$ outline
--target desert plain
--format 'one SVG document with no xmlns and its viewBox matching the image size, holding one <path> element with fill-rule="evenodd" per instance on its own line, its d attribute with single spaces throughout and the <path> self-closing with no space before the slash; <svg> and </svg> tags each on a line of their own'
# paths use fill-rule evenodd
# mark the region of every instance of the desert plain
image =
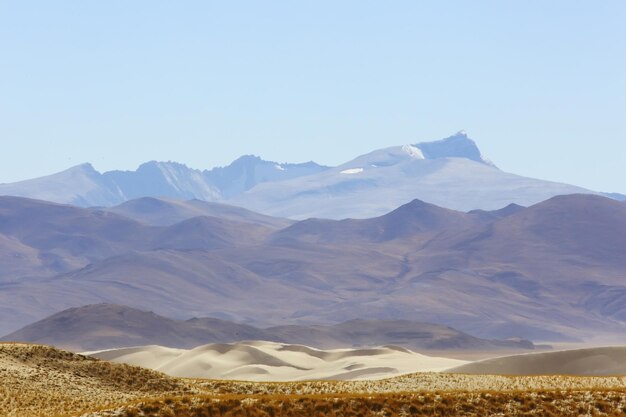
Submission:
<svg viewBox="0 0 626 417">
<path fill-rule="evenodd" d="M 444 416 L 451 415 L 474 416 L 617 416 L 626 413 L 626 377 L 607 375 L 613 370 L 618 372 L 626 354 L 626 348 L 579 349 L 574 351 L 533 353 L 504 358 L 460 365 L 442 373 L 429 370 L 446 365 L 456 365 L 463 361 L 435 358 L 429 363 L 429 357 L 405 350 L 395 350 L 398 354 L 409 355 L 406 362 L 423 371 L 406 373 L 408 368 L 398 368 L 399 376 L 361 379 L 358 373 L 343 379 L 313 379 L 297 381 L 244 381 L 236 379 L 221 379 L 178 377 L 143 367 L 107 361 L 42 345 L 19 343 L 2 343 L 0 347 L 0 415 L 10 417 L 144 417 L 268 416 Z M 237 356 L 243 363 L 250 355 L 241 354 L 241 348 L 254 346 L 265 352 L 273 351 L 275 356 L 255 356 L 257 362 L 277 360 L 281 347 L 288 347 L 281 359 L 293 365 L 308 349 L 268 343 L 240 344 L 203 347 L 215 364 L 223 354 L 230 355 L 232 369 Z M 309 348 L 308 354 L 316 354 L 321 361 L 361 357 L 361 362 L 376 363 L 376 353 L 390 360 L 394 347 L 356 351 L 346 350 L 325 351 Z M 142 365 L 155 367 L 161 363 L 167 364 L 175 357 L 188 355 L 188 351 L 158 355 L 154 349 L 143 348 L 151 354 L 151 360 L 144 359 Z M 545 363 L 559 363 L 566 369 L 576 370 L 577 375 L 557 375 Z M 129 360 L 129 353 L 125 350 L 121 352 L 108 351 L 110 360 Z M 608 374 L 603 376 L 580 376 L 586 371 L 592 372 L 601 368 Z M 528 375 L 499 375 L 494 372 L 512 369 Z M 165 368 L 170 373 L 185 373 L 181 368 Z M 494 374 L 473 374 L 483 367 Z M 317 363 L 296 362 L 315 369 Z M 585 362 L 590 368 L 583 370 Z"/>
</svg>

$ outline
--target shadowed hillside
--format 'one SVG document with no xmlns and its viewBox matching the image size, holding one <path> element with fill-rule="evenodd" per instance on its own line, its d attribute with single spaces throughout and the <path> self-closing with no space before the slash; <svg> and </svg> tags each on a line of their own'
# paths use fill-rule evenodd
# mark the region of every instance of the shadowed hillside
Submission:
<svg viewBox="0 0 626 417">
<path fill-rule="evenodd" d="M 338 348 L 391 345 L 398 345 L 418 351 L 433 350 L 526 350 L 536 348 L 530 341 L 498 340 L 488 340 L 476 338 L 451 328 L 435 324 L 406 321 L 356 320 L 334 325 L 297 325 L 273 327 L 264 329 L 215 318 L 194 318 L 187 320 L 174 320 L 153 313 L 118 305 L 96 304 L 65 310 L 8 335 L 0 340 L 40 343 L 81 351 L 89 351 L 132 346 L 155 345 L 177 348 L 191 348 L 210 343 L 224 343 L 251 340 L 262 340 L 306 345 L 321 348 Z"/>
<path fill-rule="evenodd" d="M 290 225 L 294 221 L 267 216 L 239 207 L 218 203 L 199 200 L 190 200 L 186 201 L 152 197 L 144 197 L 131 200 L 105 210 L 139 221 L 156 226 L 169 226 L 194 217 L 205 216 L 266 226 L 272 228 L 282 228 Z"/>
</svg>

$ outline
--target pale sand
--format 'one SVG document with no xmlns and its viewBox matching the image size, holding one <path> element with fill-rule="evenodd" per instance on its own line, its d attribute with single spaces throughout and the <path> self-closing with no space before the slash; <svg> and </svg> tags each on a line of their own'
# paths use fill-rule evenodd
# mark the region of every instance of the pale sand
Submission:
<svg viewBox="0 0 626 417">
<path fill-rule="evenodd" d="M 471 363 L 447 370 L 452 373 L 487 374 L 512 375 L 569 375 L 592 376 L 626 375 L 626 347 L 603 347 L 525 354 L 489 359 Z"/>
<path fill-rule="evenodd" d="M 161 371 L 171 376 L 258 381 L 283 381 L 325 379 L 353 380 L 358 379 L 379 379 L 413 372 L 440 371 L 468 363 L 461 360 L 427 356 L 406 349 L 393 346 L 361 349 L 344 349 L 322 350 L 300 345 L 293 345 L 262 341 L 249 341 L 227 344 L 208 344 L 189 350 L 152 346 L 115 349 L 88 353 L 92 356 L 109 361 L 130 364 Z"/>
</svg>

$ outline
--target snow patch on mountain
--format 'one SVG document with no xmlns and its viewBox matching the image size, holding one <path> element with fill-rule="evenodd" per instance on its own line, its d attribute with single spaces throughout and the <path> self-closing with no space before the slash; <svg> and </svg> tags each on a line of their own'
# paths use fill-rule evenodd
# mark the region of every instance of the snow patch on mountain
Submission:
<svg viewBox="0 0 626 417">
<path fill-rule="evenodd" d="M 340 174 L 349 174 L 347 175 L 353 174 L 357 174 L 362 172 L 365 170 L 362 168 L 349 168 L 351 169 L 347 169 L 340 171 Z"/>
<path fill-rule="evenodd" d="M 425 159 L 423 152 L 418 148 L 412 145 L 406 145 L 402 146 L 402 151 L 406 153 L 413 158 L 418 159 Z"/>
</svg>

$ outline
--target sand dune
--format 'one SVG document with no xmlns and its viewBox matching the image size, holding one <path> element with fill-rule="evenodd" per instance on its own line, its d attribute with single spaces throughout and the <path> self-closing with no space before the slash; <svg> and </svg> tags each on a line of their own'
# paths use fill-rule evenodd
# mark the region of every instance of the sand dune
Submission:
<svg viewBox="0 0 626 417">
<path fill-rule="evenodd" d="M 447 370 L 447 372 L 456 373 L 484 374 L 523 375 L 580 375 L 593 376 L 626 375 L 626 347 L 598 347 L 592 348 L 550 352 L 525 354 L 484 360 L 467 364 Z"/>
<path fill-rule="evenodd" d="M 587 415 L 622 415 L 626 396 L 626 377 L 526 376 L 468 375 L 433 372 L 412 373 L 382 380 L 337 381 L 254 382 L 172 378 L 147 369 L 97 360 L 46 346 L 15 343 L 0 343 L 0 417 L 25 417 L 73 416 L 94 417 L 164 416 L 251 415 L 260 409 L 267 415 L 380 415 L 383 409 L 387 414 L 403 415 L 414 406 L 410 415 L 459 415 L 459 410 L 470 410 L 465 415 L 527 415 L 530 409 L 537 415 L 578 415 L 581 409 Z M 197 351 L 246 356 L 259 350 L 274 351 L 274 356 L 286 351 L 293 355 L 304 353 L 319 360 L 338 360 L 351 358 L 356 362 L 344 367 L 343 379 L 390 372 L 387 366 L 359 368 L 359 360 L 393 353 L 408 354 L 413 353 L 392 347 L 351 351 L 318 351 L 295 345 L 268 346 L 264 342 L 233 345 L 215 345 L 202 347 Z M 124 348 L 128 355 L 137 355 L 144 360 L 151 357 L 166 361 L 188 351 L 154 348 Z M 250 366 L 230 373 L 234 377 L 263 369 Z M 424 360 L 422 355 L 413 354 L 412 360 Z M 289 363 L 293 358 L 282 357 L 277 360 Z M 116 352 L 101 352 L 114 358 Z M 210 366 L 225 366 L 213 361 Z M 259 363 L 264 358 L 257 356 Z"/>
<path fill-rule="evenodd" d="M 262 341 L 251 341 L 228 344 L 211 344 L 200 346 L 190 350 L 169 348 L 158 346 L 148 346 L 116 349 L 88 353 L 92 356 L 109 361 L 136 365 L 160 371 L 173 376 L 262 381 L 277 381 L 323 379 L 378 379 L 406 373 L 422 371 L 438 371 L 465 364 L 465 361 L 422 355 L 406 349 L 393 346 L 365 349 L 340 349 L 326 350 L 316 349 L 301 345 L 293 345 Z"/>
</svg>

